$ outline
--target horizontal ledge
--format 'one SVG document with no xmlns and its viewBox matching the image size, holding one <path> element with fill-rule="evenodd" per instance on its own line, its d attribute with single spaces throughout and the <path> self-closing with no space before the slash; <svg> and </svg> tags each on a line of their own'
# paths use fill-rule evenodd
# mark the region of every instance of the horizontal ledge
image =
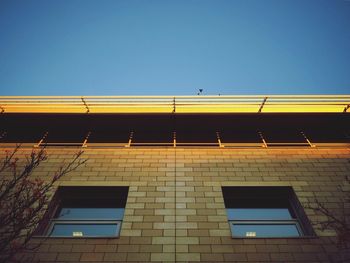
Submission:
<svg viewBox="0 0 350 263">
<path fill-rule="evenodd" d="M 81 99 L 94 98 L 103 99 L 101 98 L 109 99 L 122 98 L 120 99 L 132 98 L 136 98 L 140 99 L 147 98 L 167 98 L 171 99 L 176 98 L 266 98 L 264 97 L 273 98 L 328 98 L 326 97 L 335 98 L 350 98 L 350 94 L 324 94 L 304 95 L 298 94 L 300 95 L 289 95 L 267 94 L 263 95 L 261 94 L 259 95 L 143 95 L 127 96 L 129 95 L 121 96 L 112 96 L 114 95 L 108 96 L 72 96 L 0 96 L 0 99 L 48 99 Z"/>
<path fill-rule="evenodd" d="M 274 145 L 267 144 L 267 148 L 261 143 L 225 143 L 221 142 L 221 146 L 217 143 L 176 143 L 176 147 L 182 147 L 186 148 L 195 147 L 201 147 L 216 148 L 220 149 L 225 148 L 229 149 L 230 148 L 261 148 L 266 149 L 285 148 L 283 149 L 290 148 L 294 149 L 297 148 L 305 149 L 318 148 L 346 148 L 350 147 L 350 143 L 322 143 L 312 142 L 312 147 L 308 144 L 279 143 Z M 0 143 L 0 147 L 6 148 L 15 146 L 19 144 L 24 148 L 47 147 L 53 148 L 58 147 L 65 147 L 72 148 L 72 147 L 88 149 L 89 148 L 125 148 L 150 147 L 148 148 L 157 147 L 174 147 L 174 143 L 133 143 L 129 145 L 126 143 L 88 143 L 84 145 L 84 147 L 82 143 L 56 143 L 44 144 L 38 145 L 37 142 L 18 143 L 14 143 Z"/>
<path fill-rule="evenodd" d="M 0 96 L 0 112 L 5 113 L 103 113 L 259 113 L 296 112 L 316 113 L 337 112 L 348 112 L 350 104 L 350 95 L 240 95 L 234 96 L 230 95 L 220 96 L 213 96 Z"/>
</svg>

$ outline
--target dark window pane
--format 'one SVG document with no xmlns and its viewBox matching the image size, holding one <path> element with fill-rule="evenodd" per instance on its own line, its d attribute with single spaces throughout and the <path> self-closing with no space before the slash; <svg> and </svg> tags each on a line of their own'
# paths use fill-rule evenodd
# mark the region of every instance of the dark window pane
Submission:
<svg viewBox="0 0 350 263">
<path fill-rule="evenodd" d="M 56 218 L 62 220 L 70 220 L 74 219 L 91 220 L 99 220 L 103 219 L 108 220 L 122 220 L 124 212 L 124 208 L 70 208 L 66 207 L 68 208 L 62 208 L 59 214 Z"/>
<path fill-rule="evenodd" d="M 227 210 L 228 219 L 231 220 L 288 220 L 292 219 L 292 217 L 288 208 L 230 208 L 225 210 Z"/>
<path fill-rule="evenodd" d="M 301 235 L 298 230 L 297 226 L 294 224 L 247 224 L 231 223 L 231 227 L 232 233 L 234 237 L 297 237 Z"/>
<path fill-rule="evenodd" d="M 66 237 L 81 236 L 117 236 L 120 229 L 120 223 L 102 224 L 65 224 L 55 223 L 51 232 L 50 236 L 62 236 Z"/>
</svg>

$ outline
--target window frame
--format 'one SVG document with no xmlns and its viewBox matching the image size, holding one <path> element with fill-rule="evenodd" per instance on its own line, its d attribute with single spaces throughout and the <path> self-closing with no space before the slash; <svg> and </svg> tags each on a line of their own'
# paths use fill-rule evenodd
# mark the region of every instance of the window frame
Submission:
<svg viewBox="0 0 350 263">
<path fill-rule="evenodd" d="M 122 220 L 70 220 L 60 220 L 52 219 L 50 222 L 47 233 L 48 237 L 55 237 L 60 238 L 62 237 L 67 238 L 65 237 L 75 238 L 79 237 L 86 238 L 98 238 L 102 237 L 103 238 L 107 237 L 112 238 L 118 238 L 120 235 Z M 53 231 L 56 224 L 67 225 L 90 225 L 88 224 L 95 225 L 112 225 L 116 224 L 117 226 L 116 230 L 115 235 L 110 235 L 106 236 L 100 235 L 92 235 L 84 236 L 86 235 L 78 236 L 73 236 L 75 235 L 70 236 L 56 235 L 52 236 L 51 234 Z"/>
<path fill-rule="evenodd" d="M 222 190 L 229 226 L 231 233 L 231 237 L 240 239 L 245 238 L 268 238 L 266 239 L 275 238 L 302 238 L 315 237 L 315 233 L 292 187 L 290 186 L 223 186 Z M 276 226 L 281 225 L 293 225 L 298 233 L 298 235 L 282 236 L 284 235 L 259 236 L 255 235 L 249 236 L 236 235 L 234 229 L 236 225 L 272 225 Z M 263 209 L 280 208 L 288 209 L 291 218 L 285 219 L 230 219 L 228 210 L 237 208 L 251 209 L 258 208 Z M 234 204 L 239 201 L 246 200 L 249 205 L 241 204 Z M 256 201 L 256 207 L 253 205 Z M 273 203 L 277 201 L 277 205 Z M 235 193 L 236 190 L 239 193 Z"/>
<path fill-rule="evenodd" d="M 293 219 L 295 220 L 229 220 L 229 221 L 232 237 L 237 238 L 253 238 L 251 237 L 258 238 L 296 238 L 303 237 L 304 235 L 301 227 L 300 224 L 297 219 Z M 234 232 L 234 225 L 275 225 L 273 226 L 282 225 L 294 225 L 299 235 L 295 236 L 243 236 L 235 235 Z"/>
<path fill-rule="evenodd" d="M 44 223 L 39 224 L 36 232 L 36 236 L 44 236 L 50 238 L 119 238 L 121 230 L 129 187 L 127 186 L 60 186 L 56 191 L 51 201 L 47 212 L 43 220 Z M 85 218 L 73 219 L 74 218 L 67 219 L 56 217 L 59 212 L 66 207 L 62 204 L 70 199 L 64 196 L 63 192 L 69 192 L 73 193 L 75 200 L 84 203 L 88 194 L 89 190 L 100 192 L 105 196 L 109 196 L 113 195 L 113 192 L 121 191 L 121 193 L 116 194 L 115 198 L 108 197 L 112 204 L 114 200 L 118 205 L 112 207 L 104 204 L 100 207 L 96 208 L 110 208 L 123 209 L 121 217 L 117 219 L 113 218 L 91 218 L 83 219 Z M 52 235 L 54 228 L 57 224 L 64 225 L 116 225 L 116 231 L 109 235 L 79 235 L 75 236 L 61 235 Z M 95 198 L 94 205 L 99 204 L 99 197 Z M 93 208 L 88 205 L 84 204 L 84 208 Z M 118 201 L 118 197 L 123 199 Z M 100 198 L 101 201 L 106 199 Z M 78 193 L 74 193 L 74 191 L 78 191 Z M 75 208 L 80 208 L 79 206 Z M 90 200 L 92 200 L 90 196 Z"/>
</svg>

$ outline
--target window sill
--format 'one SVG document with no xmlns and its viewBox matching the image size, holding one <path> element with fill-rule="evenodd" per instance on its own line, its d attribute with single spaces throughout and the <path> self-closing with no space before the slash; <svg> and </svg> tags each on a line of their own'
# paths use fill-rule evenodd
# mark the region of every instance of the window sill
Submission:
<svg viewBox="0 0 350 263">
<path fill-rule="evenodd" d="M 316 236 L 304 236 L 288 237 L 233 237 L 231 236 L 232 239 L 246 239 L 244 240 L 251 239 L 316 239 L 320 237 Z"/>
<path fill-rule="evenodd" d="M 38 239 L 118 239 L 121 237 L 119 236 L 79 236 L 75 237 L 71 236 L 43 236 L 37 235 L 39 236 L 34 236 L 31 238 Z"/>
</svg>

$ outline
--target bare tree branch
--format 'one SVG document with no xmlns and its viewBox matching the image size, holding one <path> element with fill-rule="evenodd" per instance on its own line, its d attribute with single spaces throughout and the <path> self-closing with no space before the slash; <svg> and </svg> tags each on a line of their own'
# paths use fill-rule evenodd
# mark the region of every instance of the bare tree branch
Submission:
<svg viewBox="0 0 350 263">
<path fill-rule="evenodd" d="M 336 232 L 336 244 L 338 248 L 338 252 L 336 256 L 338 257 L 337 262 L 349 262 L 350 250 L 350 176 L 346 176 L 343 184 L 338 186 L 338 192 L 342 194 L 340 202 L 342 203 L 341 209 L 337 208 L 328 208 L 326 204 L 316 199 L 315 200 L 313 205 L 309 205 L 306 207 L 312 210 L 317 214 L 324 216 L 325 219 L 314 222 L 314 226 L 319 230 L 323 231 L 328 230 Z"/>
<path fill-rule="evenodd" d="M 6 152 L 5 156 L 0 165 L 0 178 L 1 182 L 0 187 L 0 263 L 7 262 L 15 262 L 18 254 L 29 249 L 36 248 L 42 244 L 39 243 L 35 246 L 28 247 L 28 243 L 33 236 L 38 226 L 46 219 L 44 215 L 48 212 L 50 199 L 49 195 L 55 182 L 68 173 L 76 169 L 88 160 L 81 160 L 82 150 L 75 154 L 70 162 L 65 165 L 61 165 L 51 178 L 47 181 L 37 178 L 32 178 L 32 174 L 39 165 L 47 159 L 47 155 L 44 148 L 37 151 L 33 150 L 27 158 L 23 167 L 19 167 L 19 159 L 15 157 L 21 145 L 17 145 L 12 152 Z"/>
</svg>

